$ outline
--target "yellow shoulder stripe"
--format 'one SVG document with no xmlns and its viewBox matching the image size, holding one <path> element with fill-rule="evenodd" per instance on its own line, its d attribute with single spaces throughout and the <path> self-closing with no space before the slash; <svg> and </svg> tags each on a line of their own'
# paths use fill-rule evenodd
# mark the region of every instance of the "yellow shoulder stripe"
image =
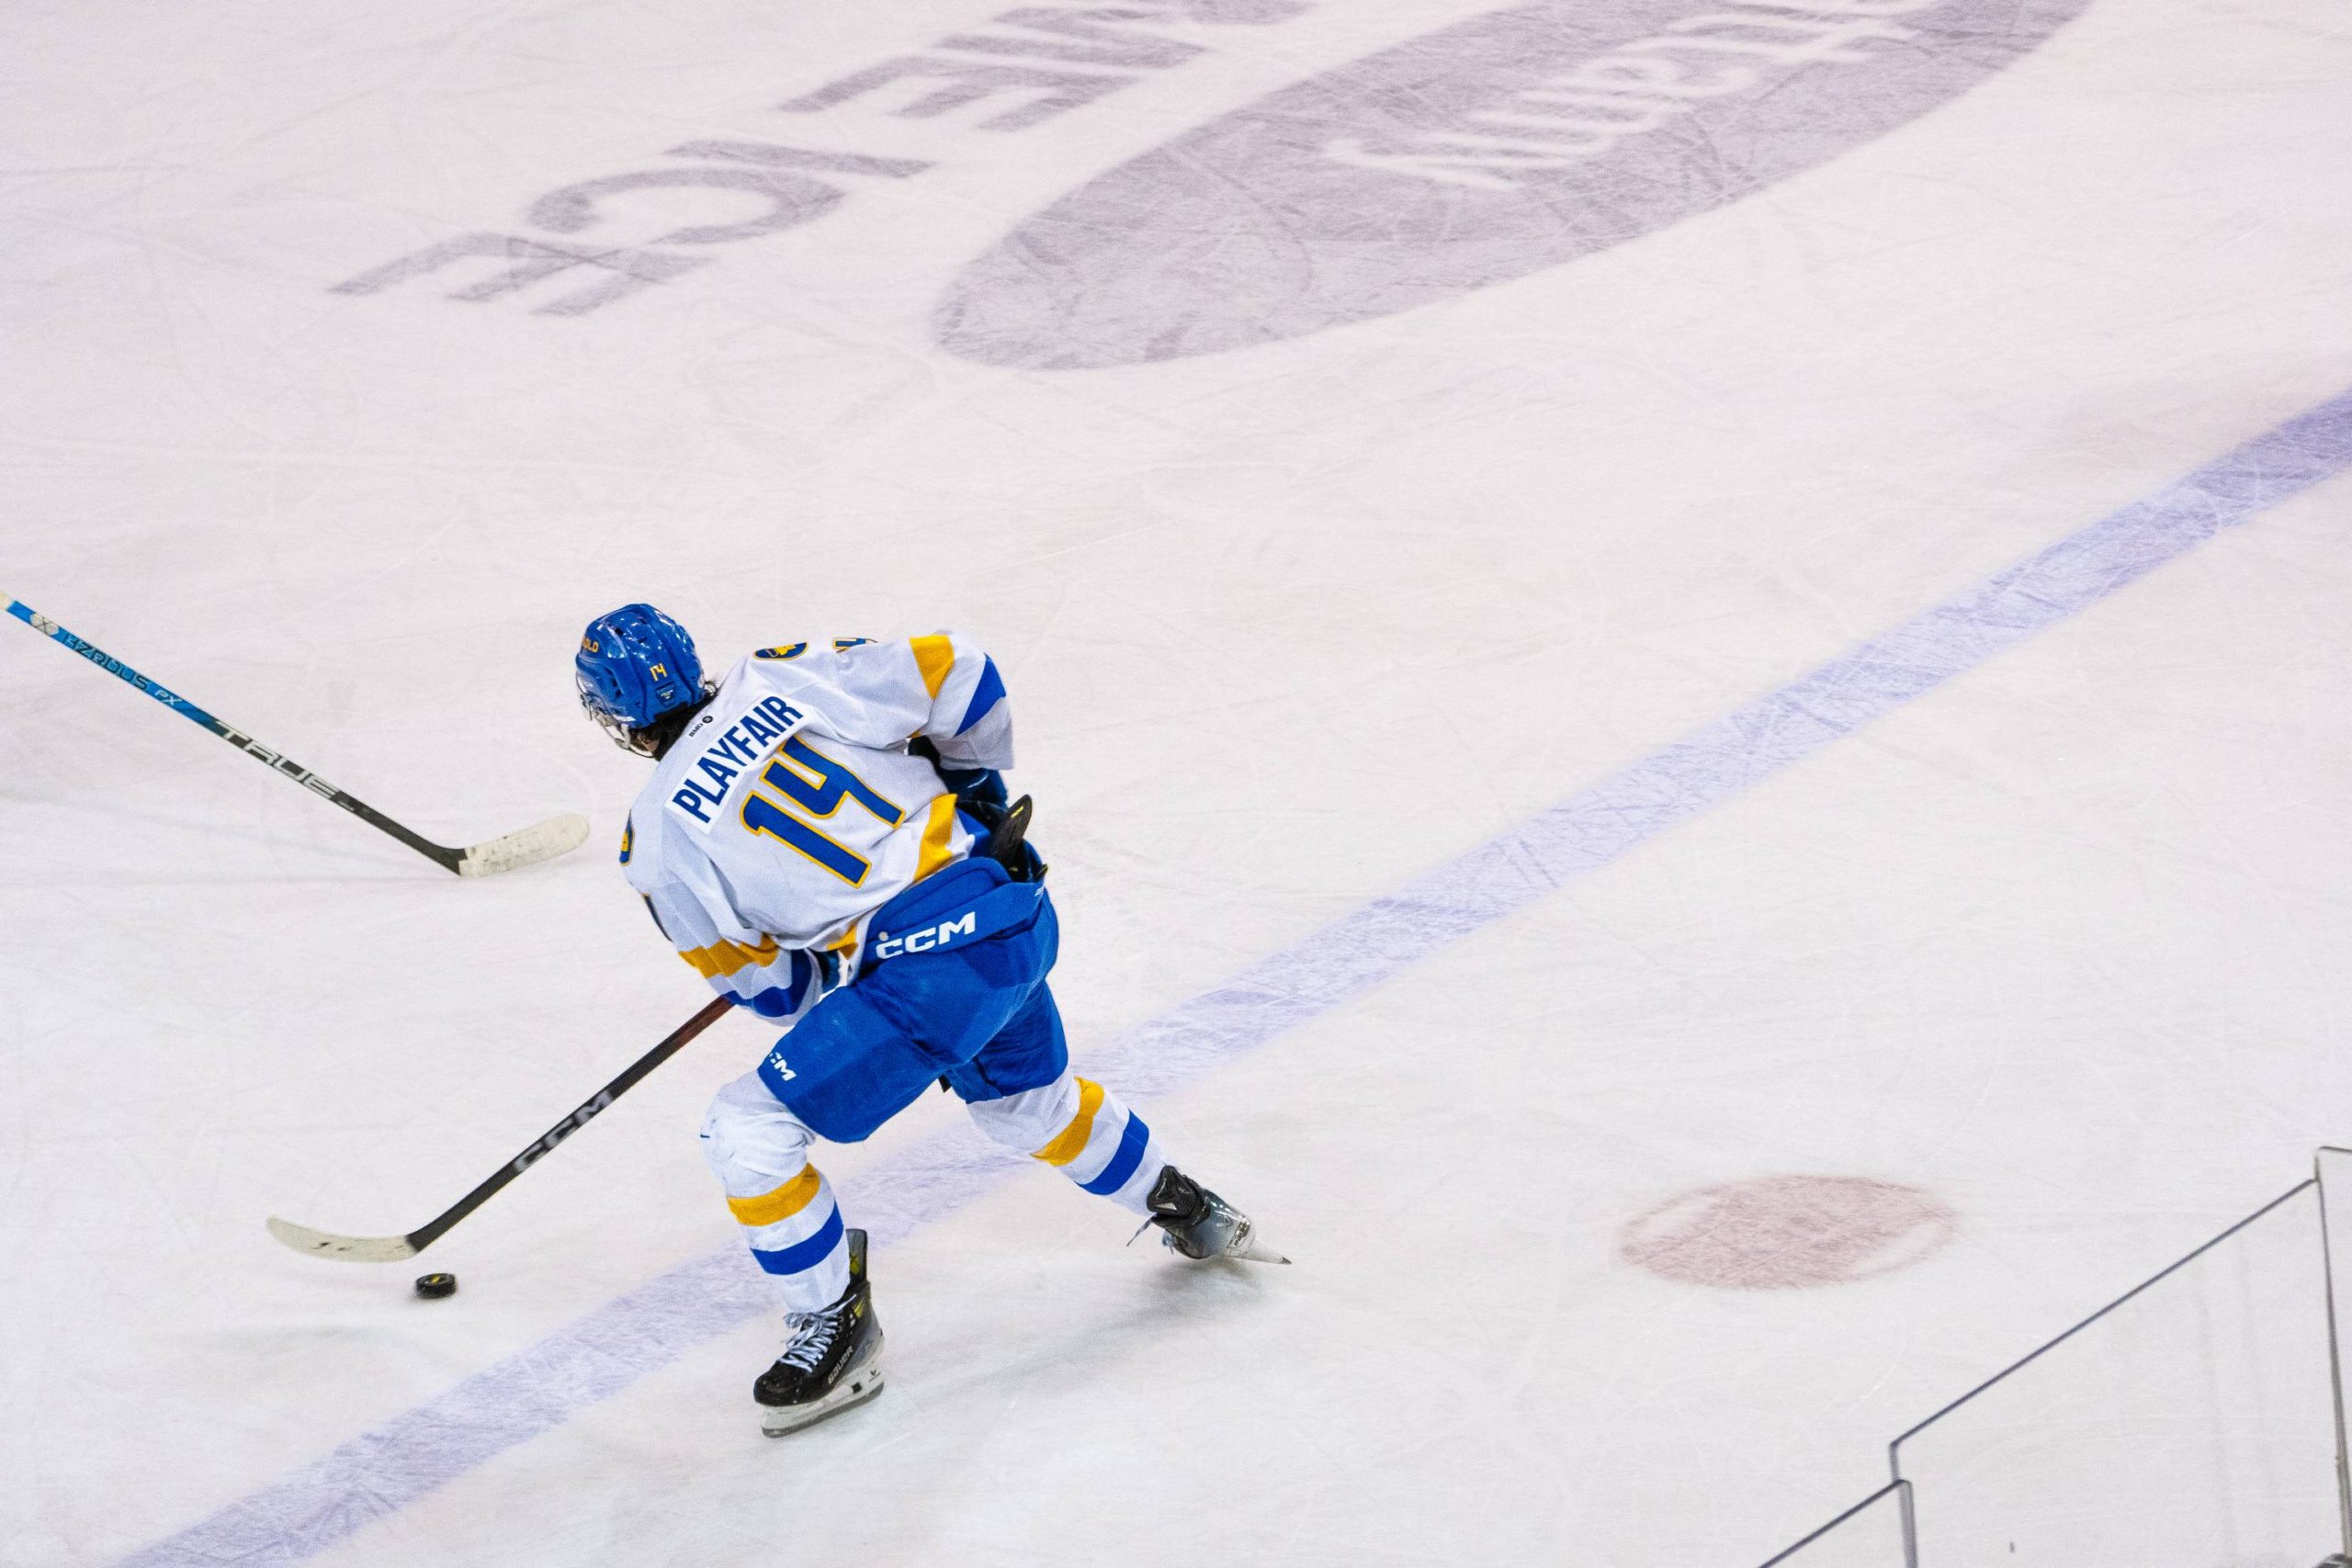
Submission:
<svg viewBox="0 0 2352 1568">
<path fill-rule="evenodd" d="M 921 842 L 919 857 L 914 880 L 919 882 L 950 863 L 952 840 L 956 827 L 955 795 L 942 794 L 932 801 Z"/>
<path fill-rule="evenodd" d="M 1072 1119 L 1054 1140 L 1032 1157 L 1056 1167 L 1068 1166 L 1083 1153 L 1091 1138 L 1092 1123 L 1104 1100 L 1104 1089 L 1093 1081 L 1080 1077 L 1076 1080 L 1081 1089 L 1079 1108 Z"/>
<path fill-rule="evenodd" d="M 910 638 L 910 645 L 919 669 L 929 694 L 933 698 L 937 697 L 955 661 L 952 640 L 946 636 L 934 635 Z"/>
<path fill-rule="evenodd" d="M 743 1225 L 755 1227 L 772 1224 L 799 1213 L 816 1197 L 821 1187 L 821 1177 L 813 1166 L 804 1167 L 800 1174 L 768 1193 L 750 1198 L 728 1198 L 728 1206 Z"/>
</svg>

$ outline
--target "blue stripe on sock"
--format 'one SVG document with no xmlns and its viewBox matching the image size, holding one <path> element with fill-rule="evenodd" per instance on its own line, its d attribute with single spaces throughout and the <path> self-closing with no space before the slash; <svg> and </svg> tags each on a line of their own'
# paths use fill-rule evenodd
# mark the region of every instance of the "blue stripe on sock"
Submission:
<svg viewBox="0 0 2352 1568">
<path fill-rule="evenodd" d="M 1149 1137 L 1149 1130 L 1140 1116 L 1130 1111 L 1118 1148 L 1104 1169 L 1093 1179 L 1080 1184 L 1083 1190 L 1099 1195 L 1108 1195 L 1117 1190 L 1133 1176 L 1142 1160 Z"/>
<path fill-rule="evenodd" d="M 818 1266 L 843 1241 L 844 1228 L 837 1205 L 815 1235 L 781 1250 L 751 1249 L 763 1270 L 776 1275 L 797 1273 Z"/>
</svg>

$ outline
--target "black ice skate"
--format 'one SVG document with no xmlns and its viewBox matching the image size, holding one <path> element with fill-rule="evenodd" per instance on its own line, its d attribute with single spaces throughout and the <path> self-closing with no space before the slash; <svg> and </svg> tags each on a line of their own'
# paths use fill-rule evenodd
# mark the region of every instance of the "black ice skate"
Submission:
<svg viewBox="0 0 2352 1568">
<path fill-rule="evenodd" d="M 1290 1259 L 1256 1243 L 1252 1222 L 1213 1192 L 1204 1189 L 1171 1166 L 1164 1166 L 1146 1200 L 1151 1214 L 1149 1223 L 1161 1228 L 1165 1246 L 1195 1261 L 1224 1258 L 1286 1265 Z"/>
<path fill-rule="evenodd" d="M 883 1388 L 879 1360 L 884 1337 L 874 1312 L 866 1269 L 866 1232 L 851 1228 L 846 1234 L 851 1280 L 842 1298 L 818 1313 L 786 1314 L 791 1341 L 775 1362 L 754 1383 L 754 1398 L 763 1408 L 763 1430 L 770 1437 L 785 1436 L 872 1399 Z"/>
</svg>

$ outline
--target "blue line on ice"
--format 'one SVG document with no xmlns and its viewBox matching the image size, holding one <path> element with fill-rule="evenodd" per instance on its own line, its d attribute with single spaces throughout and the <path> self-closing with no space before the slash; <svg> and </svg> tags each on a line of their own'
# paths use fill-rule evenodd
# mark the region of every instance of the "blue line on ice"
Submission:
<svg viewBox="0 0 2352 1568">
<path fill-rule="evenodd" d="M 1497 921 L 2110 594 L 2231 526 L 2352 467 L 2352 391 L 2345 392 L 1668 746 L 1257 963 L 1221 987 L 1184 1001 L 1090 1058 L 1090 1068 L 1138 1101 L 1178 1089 L 1218 1064 L 1343 1005 L 1447 944 Z M 775 1306 L 767 1283 L 733 1246 L 677 1268 L 126 1561 L 126 1568 L 233 1562 L 246 1568 L 303 1561 Z M 1022 1162 L 960 1125 L 840 1186 L 841 1203 L 884 1246 L 958 1208 Z"/>
</svg>

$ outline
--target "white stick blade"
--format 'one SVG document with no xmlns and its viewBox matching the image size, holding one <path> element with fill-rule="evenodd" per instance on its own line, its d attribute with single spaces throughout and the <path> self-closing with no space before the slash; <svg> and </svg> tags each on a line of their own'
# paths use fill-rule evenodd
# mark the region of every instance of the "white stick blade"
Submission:
<svg viewBox="0 0 2352 1568">
<path fill-rule="evenodd" d="M 591 829 L 587 818 L 578 814 L 565 814 L 496 839 L 465 848 L 458 868 L 461 876 L 478 877 L 501 874 L 560 856 L 585 842 Z"/>
<path fill-rule="evenodd" d="M 310 1256 L 357 1262 L 390 1262 L 414 1256 L 418 1250 L 404 1236 L 368 1237 L 343 1236 L 319 1231 L 272 1216 L 266 1222 L 270 1234 L 288 1247 Z"/>
</svg>

